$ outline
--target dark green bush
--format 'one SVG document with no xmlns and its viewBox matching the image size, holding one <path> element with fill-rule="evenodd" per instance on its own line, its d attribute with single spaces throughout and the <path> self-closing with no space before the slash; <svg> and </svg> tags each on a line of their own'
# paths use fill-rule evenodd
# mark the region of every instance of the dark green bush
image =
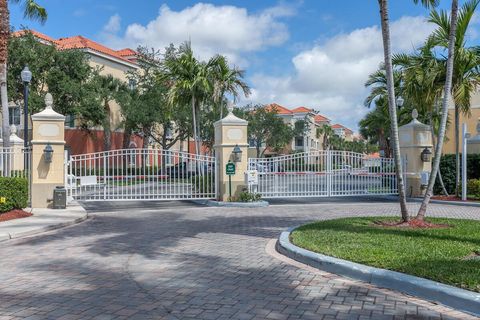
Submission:
<svg viewBox="0 0 480 320">
<path fill-rule="evenodd" d="M 472 195 L 477 198 L 480 197 L 480 179 L 469 179 L 467 183 L 467 188 L 468 194 Z"/>
<path fill-rule="evenodd" d="M 442 156 L 440 164 L 440 169 L 445 186 L 446 189 L 449 194 L 455 193 L 455 185 L 456 165 L 455 154 L 448 154 Z M 467 158 L 467 179 L 480 179 L 480 154 L 469 154 Z M 434 194 L 441 194 L 442 192 L 440 185 L 437 178 L 434 190 Z"/>
<path fill-rule="evenodd" d="M 24 178 L 12 177 L 0 177 L 0 198 L 5 198 L 5 202 L 0 201 L 0 213 L 6 212 L 15 209 L 22 209 L 28 206 L 28 180 Z"/>
<path fill-rule="evenodd" d="M 240 202 L 255 202 L 260 200 L 261 199 L 261 195 L 257 193 L 252 193 L 247 190 L 243 190 L 239 195 L 237 201 Z"/>
</svg>

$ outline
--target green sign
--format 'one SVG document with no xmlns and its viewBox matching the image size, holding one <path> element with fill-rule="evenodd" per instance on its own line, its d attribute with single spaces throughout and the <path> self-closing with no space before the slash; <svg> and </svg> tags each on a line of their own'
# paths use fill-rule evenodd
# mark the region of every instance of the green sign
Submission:
<svg viewBox="0 0 480 320">
<path fill-rule="evenodd" d="M 234 175 L 235 173 L 235 164 L 232 162 L 228 162 L 226 165 L 226 174 L 229 175 Z"/>
</svg>

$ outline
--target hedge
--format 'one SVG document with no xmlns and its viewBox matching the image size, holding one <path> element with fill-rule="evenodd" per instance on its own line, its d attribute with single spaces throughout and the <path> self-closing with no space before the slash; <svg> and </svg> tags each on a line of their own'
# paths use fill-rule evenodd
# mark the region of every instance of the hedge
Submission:
<svg viewBox="0 0 480 320">
<path fill-rule="evenodd" d="M 7 212 L 14 209 L 22 209 L 28 206 L 28 181 L 26 178 L 14 177 L 0 177 L 0 197 L 2 201 L 0 201 L 0 213 Z"/>
<path fill-rule="evenodd" d="M 448 154 L 442 156 L 440 164 L 440 169 L 445 186 L 446 189 L 449 194 L 454 194 L 455 192 L 456 161 L 456 157 L 455 154 Z M 467 157 L 467 179 L 480 179 L 480 154 L 469 154 Z M 434 190 L 434 194 L 442 194 L 442 190 L 439 183 L 437 178 Z"/>
</svg>

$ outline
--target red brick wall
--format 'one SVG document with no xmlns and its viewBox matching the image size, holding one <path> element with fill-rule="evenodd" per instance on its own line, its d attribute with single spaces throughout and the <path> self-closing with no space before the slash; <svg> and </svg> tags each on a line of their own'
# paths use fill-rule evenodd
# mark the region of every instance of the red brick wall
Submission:
<svg viewBox="0 0 480 320">
<path fill-rule="evenodd" d="M 71 155 L 74 155 L 104 151 L 104 134 L 103 130 L 92 130 L 88 132 L 80 129 L 73 129 L 65 128 L 65 136 L 66 146 L 69 146 L 71 150 Z M 123 132 L 112 132 L 112 138 L 111 149 L 114 150 L 123 148 L 123 140 L 124 136 Z M 143 139 L 135 134 L 132 139 L 135 143 L 137 148 L 142 148 L 143 144 Z"/>
</svg>

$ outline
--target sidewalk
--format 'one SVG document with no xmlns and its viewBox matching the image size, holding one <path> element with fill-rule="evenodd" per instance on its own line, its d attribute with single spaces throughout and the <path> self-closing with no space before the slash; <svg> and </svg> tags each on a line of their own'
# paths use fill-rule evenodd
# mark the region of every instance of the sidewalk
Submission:
<svg viewBox="0 0 480 320">
<path fill-rule="evenodd" d="M 33 216 L 29 217 L 2 222 L 0 222 L 0 242 L 16 238 L 24 237 L 64 227 L 78 223 L 87 219 L 88 215 L 85 209 L 78 204 L 74 203 L 68 206 L 67 209 L 60 210 L 48 209 L 32 209 Z"/>
</svg>

